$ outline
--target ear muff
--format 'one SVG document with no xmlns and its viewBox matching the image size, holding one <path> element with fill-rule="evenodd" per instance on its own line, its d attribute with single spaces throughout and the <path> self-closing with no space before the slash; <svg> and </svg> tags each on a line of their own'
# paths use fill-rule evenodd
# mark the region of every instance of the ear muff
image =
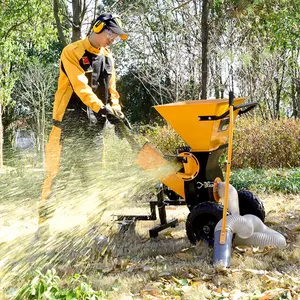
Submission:
<svg viewBox="0 0 300 300">
<path fill-rule="evenodd" d="M 101 31 L 105 25 L 105 24 L 102 20 L 98 20 L 97 23 L 96 21 L 93 27 L 93 31 L 96 33 L 102 32 Z"/>
<path fill-rule="evenodd" d="M 96 33 L 100 33 L 102 29 L 103 29 L 105 25 L 105 21 L 111 20 L 113 19 L 120 18 L 116 15 L 114 15 L 110 14 L 110 15 L 103 17 L 96 21 L 94 25 L 93 26 L 93 31 Z"/>
</svg>

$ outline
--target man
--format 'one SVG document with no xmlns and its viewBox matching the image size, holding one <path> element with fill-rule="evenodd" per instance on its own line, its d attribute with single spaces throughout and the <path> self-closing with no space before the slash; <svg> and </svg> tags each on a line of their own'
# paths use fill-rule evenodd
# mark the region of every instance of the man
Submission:
<svg viewBox="0 0 300 300">
<path fill-rule="evenodd" d="M 110 52 L 106 47 L 110 45 L 119 38 L 125 40 L 129 37 L 124 31 L 119 17 L 106 13 L 99 16 L 94 23 L 92 33 L 83 40 L 77 41 L 65 47 L 62 51 L 60 65 L 60 72 L 53 110 L 53 125 L 46 148 L 45 166 L 46 176 L 42 189 L 42 197 L 38 204 L 39 224 L 39 228 L 53 215 L 54 211 L 49 200 L 52 192 L 52 187 L 53 181 L 59 171 L 62 148 L 62 141 L 65 140 L 64 145 L 69 143 L 68 153 L 76 151 L 76 155 L 64 155 L 74 162 L 74 156 L 79 164 L 84 165 L 85 161 L 86 149 L 91 146 L 104 123 L 108 120 L 112 122 L 118 118 L 124 118 L 119 102 L 119 95 L 116 89 L 114 63 Z M 94 162 L 100 158 L 93 157 Z M 81 151 L 76 147 L 82 147 Z"/>
</svg>

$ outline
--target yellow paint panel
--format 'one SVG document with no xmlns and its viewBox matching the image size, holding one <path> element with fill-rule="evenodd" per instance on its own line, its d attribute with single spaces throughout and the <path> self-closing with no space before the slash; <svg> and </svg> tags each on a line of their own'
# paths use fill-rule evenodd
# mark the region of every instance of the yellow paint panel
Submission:
<svg viewBox="0 0 300 300">
<path fill-rule="evenodd" d="M 221 120 L 208 121 L 199 120 L 199 117 L 204 116 L 220 116 L 229 110 L 229 106 L 228 99 L 216 99 L 214 100 L 194 100 L 172 103 L 164 105 L 154 106 L 155 108 L 161 115 L 174 129 L 192 149 L 192 151 L 203 152 L 214 150 L 227 143 L 228 135 L 228 128 L 224 127 L 224 130 L 219 131 Z M 237 98 L 233 100 L 235 106 L 242 104 L 245 100 L 242 98 Z M 236 118 L 239 110 L 235 110 L 234 113 L 234 119 Z M 229 117 L 228 115 L 225 119 Z"/>
</svg>

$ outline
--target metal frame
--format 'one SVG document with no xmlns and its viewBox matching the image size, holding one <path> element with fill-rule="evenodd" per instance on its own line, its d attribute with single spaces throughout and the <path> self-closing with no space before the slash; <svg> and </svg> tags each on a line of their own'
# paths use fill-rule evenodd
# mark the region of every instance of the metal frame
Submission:
<svg viewBox="0 0 300 300">
<path fill-rule="evenodd" d="M 150 237 L 153 238 L 157 237 L 159 232 L 167 228 L 172 227 L 176 227 L 178 224 L 178 219 L 176 218 L 167 221 L 167 216 L 165 207 L 171 205 L 177 206 L 182 205 L 186 205 L 186 201 L 184 199 L 172 200 L 164 200 L 164 195 L 163 185 L 159 185 L 159 190 L 157 194 L 157 201 L 150 201 L 150 215 L 117 215 L 117 221 L 127 224 L 133 223 L 136 221 L 146 221 L 157 220 L 156 205 L 158 209 L 158 213 L 160 224 L 150 229 L 149 232 Z"/>
</svg>

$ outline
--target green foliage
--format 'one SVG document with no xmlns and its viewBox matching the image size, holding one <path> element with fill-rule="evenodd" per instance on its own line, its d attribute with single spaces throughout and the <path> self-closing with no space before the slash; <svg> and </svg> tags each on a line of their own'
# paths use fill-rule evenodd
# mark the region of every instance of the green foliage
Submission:
<svg viewBox="0 0 300 300">
<path fill-rule="evenodd" d="M 36 272 L 36 276 L 33 278 L 20 289 L 14 299 L 16 300 L 31 299 L 46 299 L 69 300 L 98 300 L 102 299 L 106 294 L 102 291 L 95 291 L 86 281 L 86 277 L 81 275 L 77 274 L 70 278 L 68 284 L 70 287 L 74 286 L 74 288 L 68 289 L 61 287 L 62 283 L 60 277 L 57 275 L 55 269 L 51 270 L 47 270 L 46 274 L 43 274 L 39 271 Z"/>
<path fill-rule="evenodd" d="M 46 274 L 44 275 L 39 271 L 37 271 L 37 275 L 27 284 L 23 287 L 21 289 L 18 293 L 18 294 L 15 298 L 16 300 L 29 299 L 41 299 L 42 297 L 50 299 L 56 296 L 58 296 L 59 287 L 58 286 L 60 279 L 56 274 L 57 273 L 53 270 L 48 270 Z"/>
<path fill-rule="evenodd" d="M 247 169 L 242 169 L 234 170 L 231 175 L 231 183 L 235 188 L 239 190 L 243 189 L 255 191 L 260 192 L 270 193 L 275 192 L 298 194 L 300 193 L 300 168 L 290 169 L 253 169 L 249 168 Z"/>
<path fill-rule="evenodd" d="M 299 23 L 300 19 L 299 8 L 300 4 L 299 0 L 292 1 L 284 0 L 280 1 L 274 5 L 274 1 L 261 1 L 256 5 L 257 9 L 253 12 L 259 16 L 258 26 L 266 31 L 266 35 L 270 37 L 270 41 L 271 49 L 284 47 L 283 48 L 287 49 L 296 49 L 300 46 Z"/>
<path fill-rule="evenodd" d="M 232 18 L 237 18 L 247 25 L 246 26 L 251 29 L 252 34 L 257 34 L 264 38 L 264 42 L 269 49 L 297 49 L 300 43 L 299 26 L 300 15 L 299 10 L 300 3 L 299 0 L 292 1 L 286 0 L 277 1 L 271 0 L 254 0 L 256 1 L 242 0 L 236 1 L 218 0 L 215 4 L 215 8 L 217 12 L 221 13 L 227 8 L 230 13 Z"/>
<path fill-rule="evenodd" d="M 47 63 L 49 68 L 54 65 L 54 63 L 57 69 L 58 69 L 56 65 L 59 60 L 62 51 L 64 47 L 62 43 L 55 40 L 49 40 L 47 46 L 43 49 L 38 49 L 34 48 L 34 47 L 27 50 L 27 57 L 28 63 L 31 63 L 34 59 L 34 62 L 37 58 L 40 63 L 46 65 Z"/>
<path fill-rule="evenodd" d="M 155 112 L 152 106 L 154 102 L 152 98 L 151 91 L 152 89 L 150 85 L 146 83 L 144 84 L 138 79 L 139 75 L 134 70 L 130 70 L 127 74 L 123 75 L 117 83 L 118 91 L 120 94 L 120 101 L 123 107 L 123 110 L 125 114 L 130 120 L 132 123 L 141 122 L 145 123 L 149 123 L 153 117 Z"/>
<path fill-rule="evenodd" d="M 13 44 L 11 40 L 7 39 L 9 40 L 1 41 L 0 44 L 0 57 L 1 61 L 0 70 L 0 103 L 4 106 L 5 106 L 10 102 L 11 98 L 11 91 L 18 76 L 18 72 L 12 72 L 13 66 L 12 60 L 11 56 L 14 51 L 17 51 L 17 46 Z M 22 57 L 21 54 L 20 57 Z"/>
<path fill-rule="evenodd" d="M 55 32 L 52 23 L 51 14 L 52 16 L 52 6 L 47 2 L 36 0 L 30 0 L 25 3 L 22 1 L 14 1 L 6 0 L 1 4 L 0 17 L 0 58 L 1 62 L 0 67 L 0 100 L 2 104 L 7 105 L 10 101 L 10 94 L 22 66 L 23 62 L 29 59 L 28 55 L 31 51 L 38 53 L 50 48 L 49 46 L 55 38 Z"/>
</svg>

